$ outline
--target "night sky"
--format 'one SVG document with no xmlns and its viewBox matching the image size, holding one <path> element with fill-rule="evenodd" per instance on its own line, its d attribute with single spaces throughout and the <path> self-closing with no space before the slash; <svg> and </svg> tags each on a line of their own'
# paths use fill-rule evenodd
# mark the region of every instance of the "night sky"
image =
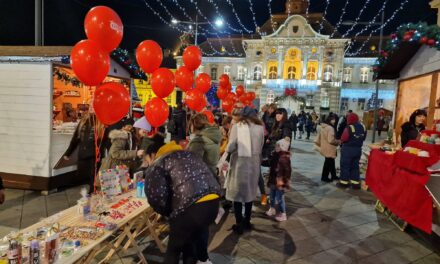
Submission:
<svg viewBox="0 0 440 264">
<path fill-rule="evenodd" d="M 142 40 L 151 39 L 158 41 L 163 48 L 174 48 L 180 41 L 180 33 L 164 24 L 151 10 L 147 8 L 143 0 L 45 0 L 45 45 L 73 45 L 80 40 L 85 38 L 83 27 L 83 20 L 88 10 L 92 7 L 98 5 L 106 5 L 114 9 L 120 16 L 124 24 L 124 37 L 121 47 L 131 50 L 135 48 Z M 0 45 L 34 45 L 34 0 L 0 0 Z M 394 31 L 400 24 L 411 22 L 426 21 L 431 24 L 436 23 L 436 12 L 429 7 L 429 0 L 410 0 L 404 9 L 398 13 L 393 21 L 386 29 L 387 33 Z M 375 16 L 385 0 L 348 0 L 349 2 L 344 20 L 355 20 L 364 4 L 369 1 L 369 4 L 359 21 L 370 21 Z M 196 12 L 191 0 L 145 0 L 167 20 L 172 20 L 158 3 L 161 1 L 177 19 L 185 19 L 182 12 L 175 6 L 175 1 L 180 3 L 191 17 L 195 16 Z M 247 28 L 254 30 L 255 28 L 249 8 L 249 0 L 231 0 L 240 18 Z M 254 10 L 256 14 L 256 22 L 260 27 L 269 17 L 268 0 L 252 0 Z M 342 15 L 341 11 L 347 0 L 331 0 L 326 17 L 334 26 Z M 225 19 L 235 28 L 241 28 L 226 0 L 210 0 L 217 4 Z M 205 15 L 213 21 L 218 16 L 209 0 L 198 0 L 199 6 Z M 326 6 L 326 0 L 311 0 L 310 12 L 323 12 Z M 404 0 L 388 0 L 386 14 L 387 20 Z M 284 12 L 284 0 L 272 0 L 272 13 Z M 365 26 L 357 26 L 353 33 L 363 28 Z M 343 33 L 348 27 L 342 27 L 338 30 Z M 235 33 L 229 30 L 230 35 Z M 215 31 L 211 27 L 209 31 Z"/>
</svg>

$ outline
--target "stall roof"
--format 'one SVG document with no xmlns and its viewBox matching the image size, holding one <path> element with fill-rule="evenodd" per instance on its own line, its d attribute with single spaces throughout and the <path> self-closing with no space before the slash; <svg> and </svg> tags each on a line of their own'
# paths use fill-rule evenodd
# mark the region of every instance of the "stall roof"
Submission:
<svg viewBox="0 0 440 264">
<path fill-rule="evenodd" d="M 389 58 L 387 62 L 382 69 L 381 68 L 378 74 L 377 79 L 397 79 L 400 77 L 400 73 L 405 66 L 417 52 L 420 49 L 421 45 L 416 43 L 402 42 Z"/>
<path fill-rule="evenodd" d="M 71 49 L 72 51 L 72 46 L 0 46 L 0 56 L 21 56 L 50 57 L 54 57 L 70 55 Z"/>
</svg>

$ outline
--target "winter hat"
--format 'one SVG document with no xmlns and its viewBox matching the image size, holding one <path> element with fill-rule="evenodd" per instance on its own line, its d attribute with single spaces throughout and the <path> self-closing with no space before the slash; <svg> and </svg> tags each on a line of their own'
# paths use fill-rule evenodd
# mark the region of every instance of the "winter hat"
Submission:
<svg viewBox="0 0 440 264">
<path fill-rule="evenodd" d="M 277 145 L 279 146 L 280 150 L 285 152 L 289 151 L 290 147 L 290 141 L 288 139 L 284 138 L 285 139 L 282 139 L 276 142 Z"/>
<path fill-rule="evenodd" d="M 349 113 L 351 114 L 348 114 L 347 119 L 347 124 L 350 125 L 354 124 L 358 122 L 359 122 L 359 118 L 357 114 L 353 113 Z"/>
<path fill-rule="evenodd" d="M 151 132 L 151 126 L 144 116 L 144 117 L 141 118 L 134 123 L 134 127 L 137 128 L 145 130 L 149 132 L 150 130 Z"/>
<path fill-rule="evenodd" d="M 125 126 L 129 125 L 133 126 L 134 122 L 135 121 L 131 118 L 124 118 L 120 121 L 122 129 Z"/>
<path fill-rule="evenodd" d="M 244 107 L 241 111 L 241 116 L 246 118 L 249 117 L 257 117 L 257 112 L 256 114 L 255 110 L 248 106 Z"/>
</svg>

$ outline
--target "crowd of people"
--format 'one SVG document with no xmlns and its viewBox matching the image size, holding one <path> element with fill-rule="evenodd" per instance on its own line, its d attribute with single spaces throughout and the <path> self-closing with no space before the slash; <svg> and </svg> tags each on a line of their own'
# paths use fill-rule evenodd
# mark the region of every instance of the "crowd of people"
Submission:
<svg viewBox="0 0 440 264">
<path fill-rule="evenodd" d="M 318 118 L 317 113 L 292 112 L 289 118 L 287 109 L 279 108 L 274 104 L 263 106 L 260 112 L 237 103 L 230 116 L 215 109 L 209 109 L 216 117 L 211 121 L 205 114 L 192 112 L 185 109 L 181 103 L 171 111 L 167 124 L 154 130 L 144 116 L 136 121 L 128 117 L 110 127 L 101 126 L 93 113 L 87 113 L 80 122 L 64 157 L 68 160 L 78 147 L 78 173 L 88 175 L 91 194 L 98 188 L 95 176 L 97 170 L 111 169 L 118 165 L 127 165 L 131 174 L 142 170 L 145 178 L 145 192 L 150 204 L 155 211 L 167 218 L 170 226 L 170 234 L 165 263 L 178 263 L 183 254 L 183 263 L 210 263 L 208 251 L 209 226 L 220 219 L 225 211 L 231 209 L 235 217 L 235 223 L 231 228 L 235 234 L 240 235 L 252 229 L 252 205 L 260 193 L 262 206 L 267 206 L 266 215 L 280 222 L 287 221 L 285 193 L 291 189 L 291 150 L 292 142 L 305 136 L 308 141 L 312 133 L 316 133 L 314 146 L 324 158 L 321 179 L 325 183 L 337 181 L 336 187 L 360 189 L 359 161 L 361 157 L 363 143 L 368 132 L 355 113 L 348 111 L 345 116 L 339 117 L 334 113 Z M 424 110 L 417 110 L 411 116 L 410 120 L 402 126 L 402 146 L 419 136 L 427 115 Z M 340 178 L 337 175 L 335 162 L 340 147 Z M 0 177 L 0 204 L 4 201 L 3 185 Z M 262 173 L 264 167 L 268 168 L 268 174 Z"/>
</svg>

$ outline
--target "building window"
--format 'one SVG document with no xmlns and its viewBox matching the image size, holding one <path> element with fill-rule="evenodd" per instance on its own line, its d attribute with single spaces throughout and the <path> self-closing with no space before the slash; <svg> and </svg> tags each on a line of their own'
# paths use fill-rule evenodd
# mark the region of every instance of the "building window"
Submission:
<svg viewBox="0 0 440 264">
<path fill-rule="evenodd" d="M 316 80 L 316 68 L 312 66 L 309 66 L 307 69 L 307 74 L 306 79 L 309 80 Z"/>
<path fill-rule="evenodd" d="M 333 66 L 331 65 L 326 65 L 324 68 L 324 81 L 327 82 L 331 82 L 333 78 Z"/>
<path fill-rule="evenodd" d="M 358 98 L 357 103 L 357 110 L 362 111 L 365 109 L 366 102 L 365 98 Z"/>
<path fill-rule="evenodd" d="M 330 106 L 330 99 L 327 92 L 323 92 L 325 93 L 322 93 L 321 98 L 321 108 L 329 108 Z"/>
<path fill-rule="evenodd" d="M 254 74 L 253 79 L 256 80 L 261 80 L 262 76 L 262 67 L 259 65 L 258 65 L 254 67 Z"/>
<path fill-rule="evenodd" d="M 310 107 L 313 106 L 313 95 L 307 95 L 306 98 L 306 107 Z"/>
<path fill-rule="evenodd" d="M 213 80 L 217 80 L 217 68 L 211 68 L 211 79 Z"/>
<path fill-rule="evenodd" d="M 275 97 L 274 91 L 270 90 L 269 90 L 267 95 L 266 102 L 268 104 L 274 103 Z"/>
<path fill-rule="evenodd" d="M 361 76 L 360 77 L 361 83 L 368 83 L 369 77 L 369 73 L 370 69 L 368 67 L 365 67 L 361 68 L 361 74 L 360 72 Z"/>
<path fill-rule="evenodd" d="M 204 72 L 204 66 L 200 66 L 196 71 L 196 73 L 197 75 Z"/>
<path fill-rule="evenodd" d="M 287 77 L 289 77 L 286 79 L 294 80 L 292 79 L 296 79 L 296 68 L 294 66 L 290 66 L 288 69 L 288 73 Z"/>
<path fill-rule="evenodd" d="M 269 79 L 277 79 L 277 70 L 278 72 L 277 66 L 271 66 L 269 69 Z"/>
<path fill-rule="evenodd" d="M 343 73 L 343 82 L 346 83 L 351 83 L 352 81 L 352 68 L 344 68 Z"/>
<path fill-rule="evenodd" d="M 342 98 L 341 99 L 341 103 L 340 108 L 341 112 L 344 112 L 348 110 L 348 108 L 349 98 L 344 97 Z"/>
<path fill-rule="evenodd" d="M 229 76 L 230 75 L 231 67 L 229 66 L 225 66 L 224 69 L 224 74 L 228 75 Z"/>
<path fill-rule="evenodd" d="M 238 66 L 238 71 L 237 69 L 238 75 L 237 73 L 238 80 L 244 80 L 245 74 L 244 67 L 242 66 Z"/>
</svg>

